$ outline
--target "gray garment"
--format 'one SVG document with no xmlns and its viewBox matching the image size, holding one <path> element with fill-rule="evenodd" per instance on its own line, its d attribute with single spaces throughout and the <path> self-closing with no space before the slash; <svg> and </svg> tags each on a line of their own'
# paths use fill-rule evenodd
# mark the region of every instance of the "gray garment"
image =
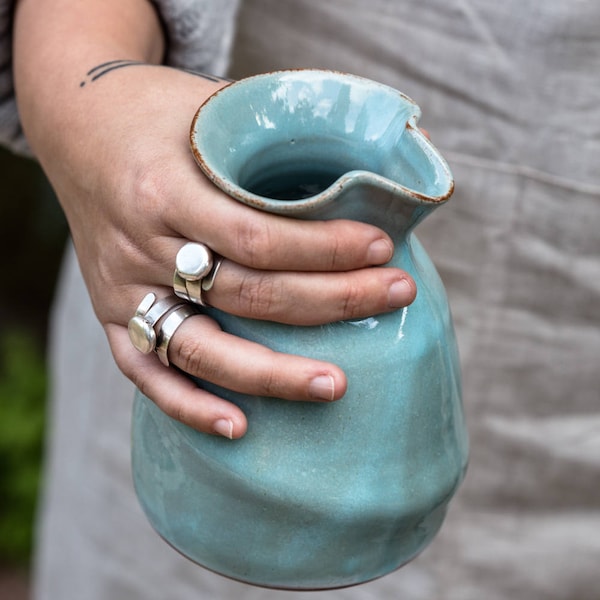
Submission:
<svg viewBox="0 0 600 600">
<path fill-rule="evenodd" d="M 224 72 L 227 66 L 234 30 L 234 17 L 240 0 L 151 0 L 158 12 L 162 22 L 168 43 L 166 63 L 173 66 L 216 74 Z M 0 0 L 0 145 L 8 147 L 19 154 L 32 155 L 24 136 L 19 119 L 14 94 L 12 71 L 12 16 L 14 0 Z"/>
<path fill-rule="evenodd" d="M 12 72 L 12 15 L 14 0 L 0 0 L 0 144 L 10 148 L 14 151 L 26 155 L 30 153 L 26 140 L 24 139 L 18 115 L 14 92 Z"/>
<path fill-rule="evenodd" d="M 412 96 L 423 107 L 425 126 L 448 159 L 458 181 L 455 197 L 419 227 L 418 233 L 439 268 L 451 299 L 463 361 L 465 402 L 472 444 L 470 469 L 439 536 L 421 556 L 397 573 L 358 588 L 309 595 L 311 599 L 360 600 L 399 598 L 406 600 L 598 600 L 600 596 L 600 233 L 600 78 L 600 4 L 595 0 L 529 2 L 485 0 L 369 0 L 245 0 L 237 56 L 247 71 L 311 65 L 346 70 L 391 84 Z M 129 424 L 132 388 L 112 363 L 102 329 L 95 321 L 73 256 L 69 256 L 57 298 L 51 354 L 54 371 L 53 433 L 38 555 L 36 596 L 37 600 L 159 600 L 224 599 L 270 600 L 297 596 L 245 586 L 206 572 L 180 557 L 151 531 L 132 492 L 129 467 Z"/>
</svg>

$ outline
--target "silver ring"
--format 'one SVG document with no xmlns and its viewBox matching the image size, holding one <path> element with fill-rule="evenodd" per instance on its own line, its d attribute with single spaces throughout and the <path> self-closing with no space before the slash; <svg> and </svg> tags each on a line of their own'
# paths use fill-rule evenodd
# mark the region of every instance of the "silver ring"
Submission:
<svg viewBox="0 0 600 600">
<path fill-rule="evenodd" d="M 213 265 L 213 256 L 212 252 L 205 244 L 192 242 L 188 242 L 179 250 L 176 256 L 176 270 L 183 280 L 190 281 L 199 281 L 209 273 Z"/>
<path fill-rule="evenodd" d="M 220 256 L 218 256 L 213 265 L 212 269 L 202 281 L 201 285 L 202 291 L 209 291 L 213 287 L 216 276 L 219 270 L 224 259 Z"/>
<path fill-rule="evenodd" d="M 185 304 L 176 308 L 162 321 L 158 331 L 156 348 L 156 352 L 162 364 L 169 367 L 168 349 L 171 339 L 177 330 L 184 321 L 191 316 L 198 314 L 194 307 L 190 305 Z"/>
<path fill-rule="evenodd" d="M 130 339 L 134 347 L 143 354 L 148 354 L 155 349 L 157 341 L 157 336 L 154 327 L 161 318 L 173 309 L 184 305 L 176 296 L 168 296 L 157 301 L 156 293 L 149 293 L 143 299 L 137 308 L 134 316 L 129 320 L 128 327 L 128 331 Z"/>
<path fill-rule="evenodd" d="M 203 298 L 203 293 L 212 289 L 218 271 L 223 261 L 223 257 L 219 256 L 212 261 L 211 268 L 204 276 L 199 279 L 186 279 L 177 268 L 173 277 L 173 287 L 175 295 L 185 300 L 204 307 L 208 305 Z"/>
<path fill-rule="evenodd" d="M 192 301 L 188 293 L 186 284 L 186 280 L 182 278 L 176 269 L 173 278 L 173 289 L 176 296 L 183 299 L 187 301 Z"/>
<path fill-rule="evenodd" d="M 202 285 L 202 279 L 197 281 L 186 281 L 186 288 L 187 294 L 191 302 L 204 307 L 206 304 L 203 298 L 202 293 L 203 290 Z"/>
</svg>

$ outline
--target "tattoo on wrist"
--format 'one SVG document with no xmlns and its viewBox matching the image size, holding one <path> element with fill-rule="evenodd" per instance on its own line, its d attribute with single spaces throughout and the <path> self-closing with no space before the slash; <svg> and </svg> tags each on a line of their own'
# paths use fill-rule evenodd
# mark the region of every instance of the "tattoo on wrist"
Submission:
<svg viewBox="0 0 600 600">
<path fill-rule="evenodd" d="M 221 82 L 223 81 L 230 82 L 234 81 L 231 79 L 225 78 L 202 72 L 189 69 L 180 69 L 188 73 L 200 77 L 209 81 L 216 82 Z"/>
<path fill-rule="evenodd" d="M 96 66 L 87 72 L 84 80 L 80 82 L 80 87 L 84 87 L 88 83 L 92 83 L 104 75 L 110 72 L 124 67 L 141 65 L 146 64 L 140 61 L 126 60 L 114 60 L 112 61 L 106 62 Z"/>
<path fill-rule="evenodd" d="M 105 62 L 94 67 L 87 72 L 85 77 L 80 83 L 80 89 L 87 85 L 86 84 L 95 82 L 96 80 L 112 71 L 126 67 L 133 66 L 144 66 L 149 64 L 141 61 L 127 60 L 113 60 L 111 61 Z M 187 69 L 181 69 L 188 73 L 214 82 L 227 81 L 231 81 L 231 80 L 204 73 Z"/>
</svg>

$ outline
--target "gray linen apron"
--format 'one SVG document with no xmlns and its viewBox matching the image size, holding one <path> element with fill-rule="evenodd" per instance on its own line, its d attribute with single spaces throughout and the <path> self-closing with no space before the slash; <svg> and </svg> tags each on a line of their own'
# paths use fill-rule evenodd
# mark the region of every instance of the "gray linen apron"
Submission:
<svg viewBox="0 0 600 600">
<path fill-rule="evenodd" d="M 352 589 L 311 594 L 310 599 L 495 600 L 599 600 L 600 588 L 600 3 L 596 0 L 445 0 L 294 0 L 247 0 L 242 7 L 234 68 L 235 75 L 296 66 L 324 67 L 349 71 L 390 84 L 411 96 L 423 108 L 423 124 L 449 161 L 456 178 L 456 194 L 417 230 L 446 283 L 457 327 L 464 371 L 464 397 L 472 445 L 470 469 L 438 539 L 410 565 L 376 582 Z M 133 390 L 113 366 L 105 339 L 89 308 L 82 282 L 72 257 L 66 268 L 55 311 L 53 440 L 38 566 L 37 600 L 158 600 L 227 599 L 268 600 L 295 596 L 241 585 L 208 573 L 181 558 L 154 534 L 141 513 L 131 487 L 129 467 L 129 415 Z"/>
</svg>

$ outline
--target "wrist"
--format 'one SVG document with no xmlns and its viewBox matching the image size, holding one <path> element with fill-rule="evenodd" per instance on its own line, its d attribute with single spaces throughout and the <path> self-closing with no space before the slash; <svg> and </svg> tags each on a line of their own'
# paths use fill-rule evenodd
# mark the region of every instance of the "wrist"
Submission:
<svg viewBox="0 0 600 600">
<path fill-rule="evenodd" d="M 13 66 L 16 93 L 20 116 L 26 134 L 35 150 L 35 138 L 39 128 L 60 126 L 70 119 L 68 114 L 87 109 L 80 102 L 83 98 L 74 96 L 74 92 L 84 81 L 89 70 L 110 60 L 121 59 L 157 64 L 161 62 L 164 51 L 164 40 L 161 25 L 155 9 L 148 0 L 88 0 L 81 2 L 74 0 L 20 0 L 16 6 L 14 23 Z"/>
</svg>

